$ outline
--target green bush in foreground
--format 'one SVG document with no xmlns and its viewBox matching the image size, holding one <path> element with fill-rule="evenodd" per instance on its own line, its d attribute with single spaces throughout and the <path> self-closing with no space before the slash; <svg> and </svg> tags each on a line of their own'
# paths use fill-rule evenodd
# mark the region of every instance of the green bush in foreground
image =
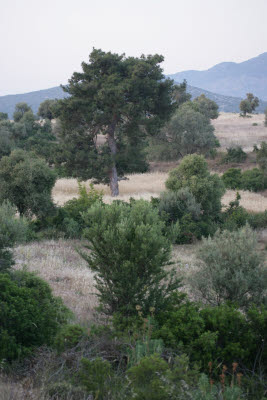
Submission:
<svg viewBox="0 0 267 400">
<path fill-rule="evenodd" d="M 236 231 L 231 232 L 226 230 L 221 233 L 218 231 L 213 238 L 204 239 L 201 247 L 199 251 L 199 256 L 203 263 L 197 271 L 192 276 L 191 283 L 193 287 L 201 296 L 207 302 L 214 305 L 219 305 L 226 301 L 234 302 L 241 307 L 245 307 L 250 303 L 260 304 L 264 299 L 267 285 L 266 279 L 267 277 L 266 270 L 263 266 L 263 259 L 262 255 L 257 249 L 257 240 L 256 235 L 248 225 Z"/>
<path fill-rule="evenodd" d="M 10 274 L 0 274 L 0 360 L 5 360 L 9 361 L 26 356 L 36 347 L 45 344 L 51 344 L 61 324 L 65 323 L 70 314 L 60 299 L 54 297 L 48 284 L 44 281 L 33 274 L 27 272 L 17 271 Z"/>
<path fill-rule="evenodd" d="M 84 237 L 90 241 L 91 254 L 87 255 L 83 254 L 87 261 L 90 269 L 95 272 L 96 286 L 98 290 L 100 302 L 105 313 L 110 314 L 120 312 L 125 316 L 136 315 L 136 306 L 140 305 L 144 311 L 148 313 L 150 307 L 161 309 L 167 306 L 170 294 L 179 287 L 179 280 L 164 267 L 170 262 L 171 252 L 171 245 L 169 241 L 164 235 L 164 224 L 161 220 L 156 209 L 150 203 L 143 200 L 138 200 L 129 204 L 114 201 L 111 205 L 96 204 L 84 214 L 84 220 L 87 226 L 84 232 Z"/>
<path fill-rule="evenodd" d="M 247 155 L 243 150 L 241 146 L 235 146 L 237 147 L 232 147 L 227 149 L 227 154 L 223 157 L 222 162 L 225 163 L 242 163 L 246 161 Z"/>
</svg>

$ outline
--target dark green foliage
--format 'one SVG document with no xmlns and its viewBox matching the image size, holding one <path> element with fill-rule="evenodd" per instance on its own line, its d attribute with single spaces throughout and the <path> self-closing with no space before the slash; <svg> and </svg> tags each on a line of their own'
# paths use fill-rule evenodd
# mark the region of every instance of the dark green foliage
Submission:
<svg viewBox="0 0 267 400">
<path fill-rule="evenodd" d="M 0 274 L 0 359 L 5 359 L 8 361 L 23 357 L 31 352 L 35 347 L 51 343 L 61 324 L 66 322 L 66 320 L 70 314 L 59 298 L 53 297 L 51 290 L 46 282 L 31 273 L 17 271 L 10 274 Z"/>
<path fill-rule="evenodd" d="M 10 128 L 10 123 L 5 121 L 4 122 L 0 122 L 0 159 L 4 156 L 8 156 L 11 152 L 15 145 L 14 141 L 12 138 L 12 134 L 9 128 Z"/>
<path fill-rule="evenodd" d="M 252 113 L 259 105 L 259 99 L 251 93 L 247 93 L 247 98 L 241 101 L 240 104 L 240 108 L 241 114 L 239 115 L 246 117 L 247 113 Z"/>
<path fill-rule="evenodd" d="M 184 400 L 192 398 L 192 388 L 196 383 L 198 376 L 198 372 L 196 368 L 190 368 L 188 359 L 185 355 L 181 355 L 173 360 L 172 364 L 169 364 L 158 355 L 156 354 L 149 357 L 144 357 L 139 364 L 130 368 L 127 373 L 130 386 L 130 390 L 129 399 L 146 400 L 155 400 L 184 399 Z"/>
<path fill-rule="evenodd" d="M 267 188 L 267 176 L 265 177 L 263 172 L 257 168 L 252 168 L 254 169 L 244 171 L 242 174 L 241 189 L 256 192 L 263 190 Z"/>
<path fill-rule="evenodd" d="M 177 84 L 175 85 L 173 94 L 173 98 L 177 104 L 177 106 L 179 106 L 184 103 L 190 101 L 191 97 L 191 96 L 187 91 L 187 83 L 185 79 L 181 84 L 177 85 Z"/>
<path fill-rule="evenodd" d="M 246 225 L 246 224 L 249 220 L 249 213 L 241 206 L 240 205 L 239 201 L 241 198 L 240 194 L 237 191 L 236 195 L 236 199 L 235 200 L 230 202 L 228 208 L 224 211 L 222 215 L 223 223 L 223 229 L 226 229 L 231 231 L 236 230 Z"/>
<path fill-rule="evenodd" d="M 147 134 L 154 134 L 170 116 L 176 105 L 172 100 L 172 96 L 174 88 L 173 81 L 164 78 L 160 64 L 164 58 L 158 55 L 138 58 L 104 52 L 100 50 L 94 49 L 89 56 L 89 63 L 82 62 L 82 73 L 75 72 L 70 80 L 68 85 L 63 88 L 71 96 L 60 101 L 59 117 L 62 123 L 62 138 L 65 143 L 61 163 L 72 165 L 75 175 L 85 179 L 94 178 L 105 183 L 109 181 L 112 194 L 118 195 L 118 184 L 117 175 L 125 172 L 124 166 L 128 164 L 127 159 L 121 164 L 121 172 L 117 171 L 117 157 L 119 160 L 126 146 L 126 154 L 133 156 L 131 149 L 142 150 L 141 144 L 144 140 Z M 98 148 L 96 144 L 96 138 L 98 134 L 106 135 L 107 144 Z M 140 171 L 139 163 L 141 159 L 139 155 L 130 161 L 131 169 L 136 163 Z M 80 151 L 79 142 L 87 145 L 87 152 Z M 119 150 L 122 142 L 122 151 Z"/>
<path fill-rule="evenodd" d="M 267 209 L 266 211 L 257 213 L 250 213 L 248 216 L 248 222 L 253 229 L 259 229 L 266 228 L 267 226 Z"/>
<path fill-rule="evenodd" d="M 0 161 L 0 184 L 1 186 L 0 201 L 8 200 L 16 206 L 21 215 L 35 215 L 42 218 L 48 214 L 53 208 L 51 193 L 53 187 L 56 180 L 56 175 L 46 164 L 42 159 L 37 158 L 34 154 L 28 153 L 22 150 L 14 150 L 9 157 L 3 157 Z"/>
<path fill-rule="evenodd" d="M 233 189 L 233 190 L 237 189 L 241 189 L 242 185 L 242 172 L 240 168 L 230 168 L 222 175 L 222 179 L 224 184 L 227 189 Z"/>
<path fill-rule="evenodd" d="M 224 363 L 231 367 L 232 362 L 237 362 L 249 369 L 254 366 L 255 370 L 261 367 L 260 357 L 264 358 L 267 351 L 263 344 L 266 339 L 267 312 L 266 307 L 261 307 L 257 308 L 253 306 L 245 314 L 235 307 L 226 304 L 215 307 L 202 307 L 198 304 L 186 300 L 177 299 L 177 302 L 172 305 L 167 311 L 156 316 L 158 327 L 153 333 L 153 337 L 162 338 L 167 348 L 176 348 L 190 355 L 191 360 L 200 363 L 202 370 L 208 372 L 208 364 L 211 360 L 216 366 L 220 363 Z"/>
<path fill-rule="evenodd" d="M 81 366 L 78 375 L 78 379 L 80 383 L 86 390 L 86 391 L 94 396 L 94 398 L 101 400 L 105 400 L 107 395 L 110 391 L 110 387 L 113 376 L 113 372 L 111 368 L 111 364 L 107 361 L 100 358 L 96 358 L 93 360 L 83 358 L 81 361 Z"/>
<path fill-rule="evenodd" d="M 54 343 L 54 345 L 58 352 L 61 352 L 66 350 L 66 349 L 75 347 L 85 335 L 85 331 L 84 330 L 81 326 L 76 324 L 77 325 L 66 325 L 62 327 L 55 338 Z"/>
<path fill-rule="evenodd" d="M 217 174 L 211 175 L 208 170 L 208 166 L 206 161 L 203 156 L 195 155 L 191 155 L 184 158 L 180 164 L 180 165 L 170 172 L 166 184 L 167 189 L 173 191 L 177 191 L 183 188 L 188 188 L 193 195 L 195 199 L 201 206 L 204 219 L 207 218 L 213 220 L 219 217 L 221 209 L 221 199 L 225 191 L 223 183 Z"/>
<path fill-rule="evenodd" d="M 108 314 L 119 312 L 125 316 L 136 315 L 135 306 L 140 305 L 147 314 L 150 307 L 161 309 L 167 307 L 170 294 L 178 288 L 179 282 L 176 277 L 165 269 L 165 265 L 170 262 L 171 248 L 170 243 L 163 233 L 165 224 L 160 220 L 157 210 L 153 208 L 151 204 L 143 200 L 133 201 L 130 205 L 122 202 L 114 202 L 110 205 L 96 204 L 83 215 L 87 227 L 84 232 L 84 237 L 90 241 L 91 254 L 84 256 L 88 262 L 89 268 L 96 273 L 96 286 L 99 292 L 99 298 L 104 312 Z"/>
<path fill-rule="evenodd" d="M 266 177 L 267 173 L 267 144 L 266 142 L 262 142 L 260 148 L 257 152 L 257 163 L 258 163 L 260 168 L 263 172 Z"/>
<path fill-rule="evenodd" d="M 266 269 L 264 269 L 262 255 L 257 249 L 257 238 L 255 234 L 248 225 L 240 230 L 231 232 L 226 230 L 221 233 L 218 231 L 213 238 L 204 239 L 203 244 L 199 251 L 199 257 L 203 261 L 203 265 L 192 275 L 191 284 L 196 291 L 209 303 L 214 305 L 223 303 L 227 301 L 236 303 L 240 307 L 246 307 L 252 303 L 259 304 L 264 300 L 266 295 L 267 279 Z"/>
<path fill-rule="evenodd" d="M 241 146 L 237 146 L 235 147 L 231 147 L 227 149 L 227 154 L 223 157 L 222 162 L 225 163 L 241 163 L 246 161 L 247 155 L 243 150 Z"/>
<path fill-rule="evenodd" d="M 219 108 L 215 101 L 213 101 L 208 98 L 203 94 L 198 97 L 197 97 L 193 100 L 193 104 L 196 110 L 203 114 L 206 118 L 210 119 L 214 119 L 218 118 L 219 114 L 218 110 Z"/>
<path fill-rule="evenodd" d="M 0 121 L 7 120 L 8 120 L 8 114 L 6 113 L 0 112 Z"/>
<path fill-rule="evenodd" d="M 267 177 L 265 176 L 263 171 L 257 168 L 253 168 L 253 169 L 242 172 L 240 168 L 230 168 L 223 174 L 222 179 L 224 183 L 226 188 L 231 189 L 238 189 L 247 190 L 251 191 L 256 192 L 263 190 L 267 188 Z"/>
<path fill-rule="evenodd" d="M 170 235 L 174 234 L 174 237 L 171 236 L 174 242 L 179 243 L 190 243 L 196 239 L 200 239 L 202 235 L 206 235 L 211 233 L 210 228 L 206 232 L 205 223 L 202 219 L 201 206 L 196 200 L 195 198 L 188 188 L 184 188 L 175 192 L 171 191 L 163 192 L 155 205 L 158 209 L 161 217 L 171 231 L 170 230 Z"/>
<path fill-rule="evenodd" d="M 47 119 L 51 121 L 55 116 L 57 104 L 57 100 L 49 99 L 44 101 L 39 105 L 38 112 L 38 116 L 44 119 Z"/>
<path fill-rule="evenodd" d="M 53 215 L 50 215 L 43 219 L 38 219 L 30 222 L 33 237 L 40 238 L 57 238 L 61 237 L 70 238 L 81 238 L 83 230 L 86 226 L 82 214 L 88 210 L 93 204 L 102 202 L 103 193 L 95 189 L 91 183 L 88 191 L 85 186 L 78 182 L 79 192 L 79 198 L 74 198 L 66 202 L 63 206 L 59 206 L 55 208 Z"/>
<path fill-rule="evenodd" d="M 19 122 L 24 116 L 26 113 L 30 113 L 33 115 L 31 108 L 29 107 L 27 103 L 23 102 L 21 102 L 16 104 L 15 109 L 13 116 L 13 118 L 15 122 Z"/>
<path fill-rule="evenodd" d="M 16 243 L 24 241 L 27 234 L 27 224 L 25 219 L 21 218 L 16 218 L 16 208 L 6 201 L 0 206 L 0 273 L 6 270 L 13 264 L 13 260 L 12 255 L 9 249 L 13 247 Z"/>
</svg>

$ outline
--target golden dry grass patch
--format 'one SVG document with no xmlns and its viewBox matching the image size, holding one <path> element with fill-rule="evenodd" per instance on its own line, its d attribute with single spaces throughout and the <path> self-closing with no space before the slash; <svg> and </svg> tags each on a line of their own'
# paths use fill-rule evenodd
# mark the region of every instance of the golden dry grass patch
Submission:
<svg viewBox="0 0 267 400">
<path fill-rule="evenodd" d="M 238 192 L 241 196 L 240 205 L 242 206 L 249 211 L 254 212 L 264 212 L 267 208 L 267 198 L 263 196 L 259 193 L 257 193 L 246 191 L 242 191 L 242 190 Z M 222 201 L 223 205 L 227 206 L 230 202 L 234 200 L 236 196 L 236 191 L 232 190 L 228 190 L 224 196 L 223 195 Z"/>
<path fill-rule="evenodd" d="M 159 195 L 161 192 L 165 190 L 165 182 L 169 174 L 162 172 L 155 172 L 151 173 L 137 174 L 128 175 L 126 180 L 121 180 L 119 183 L 120 196 L 115 198 L 127 201 L 131 197 L 138 199 L 143 198 L 149 200 L 151 196 Z M 78 184 L 76 179 L 70 178 L 58 179 L 53 190 L 53 197 L 55 202 L 60 205 L 73 198 L 78 196 Z M 110 195 L 110 191 L 109 186 L 101 184 L 93 186 L 98 190 L 102 190 L 104 194 L 104 201 L 110 202 L 114 199 Z M 89 180 L 85 182 L 85 185 L 88 189 L 91 181 Z"/>
<path fill-rule="evenodd" d="M 26 268 L 29 272 L 36 272 L 42 278 L 48 282 L 52 289 L 54 294 L 62 298 L 66 306 L 73 311 L 78 321 L 88 321 L 93 319 L 93 313 L 97 303 L 96 291 L 94 287 L 94 275 L 87 266 L 86 261 L 81 258 L 75 249 L 80 246 L 80 241 L 62 240 L 47 240 L 19 246 L 15 248 L 16 269 Z"/>
<path fill-rule="evenodd" d="M 114 199 L 128 201 L 131 196 L 137 199 L 142 198 L 146 200 L 150 200 L 151 196 L 158 197 L 165 189 L 165 182 L 168 176 L 168 173 L 158 172 L 152 172 L 154 173 L 137 174 L 129 175 L 127 180 L 119 182 L 120 194 L 119 196 L 115 198 L 110 195 L 108 186 L 104 185 L 95 185 L 96 190 L 97 189 L 103 190 L 104 196 L 104 201 L 108 203 L 112 202 Z M 56 203 L 61 205 L 65 203 L 66 201 L 78 196 L 78 185 L 76 179 L 59 179 L 56 183 L 53 192 L 53 198 Z M 245 191 L 240 191 L 241 196 L 241 200 L 240 204 L 248 210 L 255 212 L 265 211 L 267 208 L 267 197 L 262 196 L 260 193 L 256 193 Z M 222 200 L 223 204 L 226 206 L 235 198 L 236 192 L 228 189 Z M 87 188 L 89 187 L 90 181 L 85 182 Z"/>
<path fill-rule="evenodd" d="M 249 118 L 245 118 L 241 117 L 236 113 L 220 113 L 218 119 L 212 121 L 213 126 L 215 127 L 215 136 L 219 139 L 222 149 L 224 150 L 232 145 L 239 145 L 243 147 L 245 152 L 252 151 L 255 144 L 259 146 L 262 141 L 267 141 L 267 129 L 264 125 L 264 114 L 254 114 Z M 258 124 L 254 127 L 253 124 Z"/>
</svg>

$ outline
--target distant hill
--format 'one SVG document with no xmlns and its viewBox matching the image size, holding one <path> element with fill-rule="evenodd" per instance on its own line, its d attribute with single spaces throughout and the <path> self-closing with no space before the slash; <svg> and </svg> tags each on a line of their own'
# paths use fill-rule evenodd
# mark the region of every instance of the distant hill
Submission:
<svg viewBox="0 0 267 400">
<path fill-rule="evenodd" d="M 60 86 L 48 89 L 37 91 L 21 94 L 9 95 L 4 96 L 0 96 L 0 112 L 8 113 L 10 119 L 14 113 L 15 105 L 20 102 L 26 102 L 32 109 L 34 113 L 37 113 L 39 106 L 44 100 L 51 99 L 62 99 L 68 95 L 64 92 Z"/>
<path fill-rule="evenodd" d="M 59 87 L 52 88 L 23 94 L 0 96 L 0 112 L 8 113 L 10 119 L 12 117 L 15 107 L 15 105 L 20 102 L 25 102 L 31 106 L 34 113 L 37 113 L 40 103 L 47 99 L 62 99 L 68 95 Z M 219 106 L 219 110 L 225 112 L 239 112 L 239 105 L 242 98 L 227 96 L 223 95 L 214 93 L 200 88 L 188 85 L 187 90 L 192 96 L 192 98 L 199 97 L 203 92 L 205 96 L 216 102 Z M 267 107 L 267 101 L 260 101 L 260 105 L 256 111 L 262 114 Z"/>
<path fill-rule="evenodd" d="M 209 91 L 202 89 L 193 86 L 187 85 L 187 92 L 191 94 L 193 99 L 203 94 L 208 98 L 216 102 L 219 106 L 219 111 L 224 112 L 240 112 L 239 107 L 240 102 L 243 98 L 227 96 L 220 94 L 213 93 Z M 264 101 L 260 100 L 259 104 L 259 108 L 258 106 L 255 112 L 262 113 L 267 109 L 267 101 Z"/>
<path fill-rule="evenodd" d="M 202 71 L 192 70 L 185 71 L 170 75 L 169 76 L 177 82 L 182 82 L 185 78 L 188 84 L 195 87 L 200 87 L 213 93 L 217 93 L 227 96 L 241 97 L 244 98 L 247 92 L 251 92 L 263 100 L 267 100 L 267 52 L 266 52 L 256 57 L 240 63 L 229 62 L 225 62 L 218 64 L 207 70 Z"/>
</svg>

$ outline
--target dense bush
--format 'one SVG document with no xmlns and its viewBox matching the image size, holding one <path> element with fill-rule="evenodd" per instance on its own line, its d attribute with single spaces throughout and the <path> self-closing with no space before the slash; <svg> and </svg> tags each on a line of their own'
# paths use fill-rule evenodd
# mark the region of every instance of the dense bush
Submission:
<svg viewBox="0 0 267 400">
<path fill-rule="evenodd" d="M 241 189 L 242 185 L 242 172 L 240 168 L 230 168 L 222 175 L 222 179 L 226 188 L 235 190 L 236 189 Z"/>
<path fill-rule="evenodd" d="M 182 157 L 188 154 L 199 153 L 206 153 L 213 148 L 218 147 L 218 142 L 214 134 L 214 128 L 210 122 L 210 119 L 195 109 L 192 103 L 188 102 L 180 106 L 177 111 L 165 127 L 164 131 L 169 142 L 171 142 L 172 146 L 176 151 L 178 157 Z"/>
<path fill-rule="evenodd" d="M 235 147 L 231 147 L 227 149 L 227 154 L 223 157 L 222 162 L 227 163 L 241 163 L 246 161 L 247 155 L 243 150 L 241 146 L 237 146 Z"/>
<path fill-rule="evenodd" d="M 245 307 L 250 303 L 261 303 L 266 295 L 266 269 L 264 269 L 262 256 L 257 249 L 257 241 L 256 234 L 247 226 L 237 231 L 231 232 L 227 230 L 221 233 L 218 231 L 213 239 L 209 238 L 204 240 L 199 252 L 199 257 L 203 261 L 203 265 L 192 275 L 191 283 L 194 289 L 209 303 L 214 305 L 223 303 L 227 301 L 233 302 L 237 304 L 241 307 Z"/>
<path fill-rule="evenodd" d="M 241 189 L 256 192 L 263 190 L 267 188 L 267 177 L 264 177 L 264 173 L 260 170 L 257 168 L 252 168 L 254 169 L 244 171 L 242 174 Z"/>
<path fill-rule="evenodd" d="M 0 272 L 2 272 L 10 267 L 13 263 L 12 255 L 9 249 L 13 247 L 17 242 L 24 241 L 27 234 L 27 229 L 28 229 L 26 220 L 22 218 L 16 218 L 16 208 L 6 201 L 0 206 Z"/>
<path fill-rule="evenodd" d="M 230 168 L 223 174 L 222 179 L 224 183 L 226 188 L 231 189 L 241 189 L 256 192 L 267 188 L 267 177 L 265 177 L 264 172 L 258 168 L 254 168 L 250 170 L 247 170 L 243 172 L 238 168 Z"/>
<path fill-rule="evenodd" d="M 56 179 L 56 175 L 46 164 L 42 159 L 37 158 L 34 154 L 28 153 L 22 150 L 14 150 L 9 157 L 3 157 L 0 161 L 0 182 L 1 188 L 0 197 L 0 201 L 8 200 L 17 207 L 18 210 L 21 215 L 35 215 L 42 218 L 53 209 L 53 205 L 51 197 L 51 192 Z"/>
<path fill-rule="evenodd" d="M 166 270 L 165 265 L 169 263 L 171 254 L 171 246 L 169 240 L 163 235 L 164 224 L 161 220 L 156 209 L 148 202 L 141 200 L 128 204 L 121 202 L 114 202 L 110 205 L 96 204 L 83 215 L 87 227 L 84 232 L 84 237 L 90 241 L 91 253 L 87 256 L 83 254 L 87 261 L 89 268 L 96 273 L 96 287 L 99 293 L 99 298 L 104 312 L 108 314 L 119 312 L 126 316 L 135 315 L 137 305 L 141 306 L 146 313 L 150 307 L 163 308 L 167 305 L 169 296 L 179 285 L 179 281 Z"/>
<path fill-rule="evenodd" d="M 23 357 L 31 352 L 35 347 L 45 344 L 49 344 L 53 342 L 54 336 L 58 330 L 61 324 L 66 322 L 66 320 L 70 315 L 60 299 L 53 296 L 50 288 L 46 282 L 32 274 L 26 272 L 18 271 L 11 274 L 0 274 L 0 360 L 4 359 L 8 361 Z"/>
<path fill-rule="evenodd" d="M 85 186 L 78 182 L 79 190 L 79 198 L 74 198 L 68 201 L 62 206 L 57 206 L 54 211 L 54 215 L 50 215 L 44 219 L 31 221 L 30 225 L 33 237 L 38 239 L 47 238 L 57 238 L 61 237 L 68 238 L 81 238 L 83 229 L 86 227 L 82 214 L 88 210 L 91 206 L 97 202 L 102 202 L 103 192 L 96 190 L 91 184 L 88 191 Z"/>
<path fill-rule="evenodd" d="M 196 202 L 200 203 L 204 219 L 207 218 L 215 221 L 219 216 L 221 211 L 221 199 L 225 191 L 224 185 L 219 176 L 215 174 L 213 175 L 209 173 L 207 163 L 203 156 L 195 155 L 191 155 L 183 158 L 183 159 L 179 166 L 169 172 L 169 177 L 166 182 L 166 188 L 172 191 L 177 191 L 183 188 L 188 188 L 195 198 Z"/>
</svg>

